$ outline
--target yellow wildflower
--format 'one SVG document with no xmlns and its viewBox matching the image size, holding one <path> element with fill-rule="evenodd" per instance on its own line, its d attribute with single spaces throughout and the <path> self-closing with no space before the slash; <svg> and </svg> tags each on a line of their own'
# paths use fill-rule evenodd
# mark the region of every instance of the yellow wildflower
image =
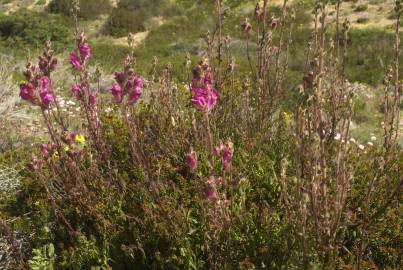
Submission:
<svg viewBox="0 0 403 270">
<path fill-rule="evenodd" d="M 85 144 L 85 139 L 84 135 L 80 134 L 76 135 L 76 139 L 75 137 L 76 142 L 82 146 Z"/>
<path fill-rule="evenodd" d="M 287 124 L 289 124 L 291 121 L 293 114 L 289 112 L 283 112 L 283 116 Z"/>
</svg>

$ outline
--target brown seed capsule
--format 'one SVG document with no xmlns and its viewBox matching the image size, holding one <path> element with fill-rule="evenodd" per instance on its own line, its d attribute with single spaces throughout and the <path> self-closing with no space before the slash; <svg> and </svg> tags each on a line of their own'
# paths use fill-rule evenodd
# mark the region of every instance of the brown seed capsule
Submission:
<svg viewBox="0 0 403 270">
<path fill-rule="evenodd" d="M 250 32 L 252 29 L 252 27 L 250 23 L 248 18 L 245 18 L 245 20 L 242 24 L 241 26 L 244 32 L 249 33 L 250 33 Z"/>
</svg>

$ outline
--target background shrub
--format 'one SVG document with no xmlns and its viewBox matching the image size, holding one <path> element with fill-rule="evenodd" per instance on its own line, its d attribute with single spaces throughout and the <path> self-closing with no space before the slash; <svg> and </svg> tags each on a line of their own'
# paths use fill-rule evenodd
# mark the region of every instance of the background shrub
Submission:
<svg viewBox="0 0 403 270">
<path fill-rule="evenodd" d="M 109 13 L 112 7 L 110 1 L 111 0 L 80 0 L 80 8 L 79 17 L 86 19 L 93 19 L 97 17 L 101 14 Z M 48 7 L 50 12 L 59 13 L 69 16 L 71 15 L 72 1 L 70 0 L 52 0 Z"/>
<path fill-rule="evenodd" d="M 171 13 L 174 11 L 171 9 L 166 9 L 169 5 L 168 1 L 160 0 L 120 0 L 117 7 L 113 10 L 108 22 L 107 23 L 105 31 L 107 33 L 114 36 L 126 36 L 128 32 L 134 33 L 146 30 L 145 25 L 146 20 L 150 17 L 156 16 L 160 16 L 164 15 L 165 9 Z"/>
<path fill-rule="evenodd" d="M 3 46 L 10 47 L 15 49 L 20 48 L 24 48 L 27 46 L 31 48 L 38 48 L 42 47 L 46 40 L 49 39 L 53 42 L 54 49 L 58 51 L 70 46 L 72 37 L 69 20 L 59 15 L 54 15 L 43 12 L 37 12 L 24 9 L 10 15 L 0 15 L 0 38 Z"/>
</svg>

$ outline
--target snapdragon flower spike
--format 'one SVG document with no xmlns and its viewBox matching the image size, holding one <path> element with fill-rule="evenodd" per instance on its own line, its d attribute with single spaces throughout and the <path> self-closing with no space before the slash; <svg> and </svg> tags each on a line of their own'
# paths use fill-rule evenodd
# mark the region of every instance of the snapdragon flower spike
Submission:
<svg viewBox="0 0 403 270">
<path fill-rule="evenodd" d="M 83 32 L 77 40 L 77 45 L 79 53 L 73 52 L 70 55 L 70 63 L 76 70 L 80 72 L 84 70 L 89 58 L 91 54 L 91 49 L 89 45 L 87 37 L 86 37 Z"/>
<path fill-rule="evenodd" d="M 192 81 L 192 88 L 193 96 L 191 100 L 194 105 L 198 107 L 201 112 L 209 112 L 215 107 L 218 100 L 220 94 L 214 87 L 214 82 L 212 76 L 211 67 L 205 64 L 199 65 L 195 68 L 194 73 L 194 77 Z"/>
<path fill-rule="evenodd" d="M 234 147 L 232 142 L 230 141 L 228 141 L 226 145 L 224 144 L 222 144 L 214 149 L 214 154 L 220 157 L 221 157 L 223 164 L 225 170 L 229 170 L 231 168 L 234 150 Z"/>
<path fill-rule="evenodd" d="M 119 84 L 116 83 L 112 86 L 111 91 L 111 92 L 115 99 L 115 103 L 120 104 L 122 101 L 122 92 L 121 88 Z"/>
<path fill-rule="evenodd" d="M 81 91 L 78 85 L 77 84 L 73 84 L 71 88 L 72 94 L 76 97 L 78 98 L 76 99 L 81 99 L 82 95 L 81 96 Z"/>
<path fill-rule="evenodd" d="M 67 144 L 68 145 L 73 145 L 75 143 L 77 135 L 77 133 L 73 132 L 67 134 L 63 137 L 62 138 L 63 142 Z"/>
<path fill-rule="evenodd" d="M 92 92 L 89 96 L 89 105 L 92 107 L 96 107 L 97 103 L 98 93 L 96 92 Z"/>
<path fill-rule="evenodd" d="M 218 197 L 217 194 L 215 187 L 211 185 L 207 185 L 204 189 L 204 193 L 206 198 L 207 199 L 213 203 L 215 203 L 216 202 Z"/>
<path fill-rule="evenodd" d="M 42 102 L 42 106 L 45 108 L 48 108 L 50 103 L 54 101 L 55 99 L 52 88 L 50 79 L 47 77 L 45 76 L 40 79 L 40 97 Z"/>
<path fill-rule="evenodd" d="M 123 101 L 125 96 L 127 96 L 127 104 L 130 105 L 137 103 L 141 96 L 144 88 L 144 79 L 139 76 L 135 74 L 134 70 L 131 67 L 134 61 L 133 57 L 129 55 L 125 62 L 125 70 L 122 72 L 115 72 L 115 79 L 116 83 L 112 87 L 110 90 L 115 99 L 115 104 L 121 104 Z"/>
<path fill-rule="evenodd" d="M 198 107 L 201 112 L 210 112 L 215 106 L 219 97 L 219 93 L 217 90 L 213 89 L 203 89 L 200 88 L 192 90 L 194 91 L 194 95 L 192 99 L 192 103 Z"/>
<path fill-rule="evenodd" d="M 229 149 L 230 148 L 225 147 L 223 151 L 222 156 L 223 163 L 225 170 L 228 170 L 230 167 L 232 163 L 233 155 L 233 150 Z"/>
<path fill-rule="evenodd" d="M 76 53 L 75 54 L 74 52 L 70 54 L 70 63 L 77 71 L 81 71 L 83 70 L 83 66 L 79 57 Z"/>
<path fill-rule="evenodd" d="M 54 144 L 44 144 L 40 145 L 40 151 L 42 156 L 44 160 L 46 160 L 54 154 L 57 150 L 57 146 Z"/>
<path fill-rule="evenodd" d="M 31 102 L 33 104 L 37 103 L 36 102 L 35 90 L 35 86 L 31 83 L 23 83 L 21 84 L 20 85 L 20 97 L 24 100 Z"/>
<path fill-rule="evenodd" d="M 38 66 L 33 65 L 31 61 L 28 61 L 25 71 L 23 73 L 27 81 L 20 84 L 20 97 L 24 100 L 28 101 L 35 105 L 41 106 L 43 109 L 47 109 L 51 103 L 55 101 L 55 96 L 53 92 L 52 84 L 50 78 L 50 74 L 55 68 L 57 64 L 57 59 L 53 57 L 54 52 L 51 48 L 51 43 L 47 40 L 45 49 L 43 54 L 39 58 L 39 62 Z"/>
<path fill-rule="evenodd" d="M 83 62 L 87 60 L 88 60 L 91 55 L 91 49 L 86 39 L 79 45 L 80 57 Z"/>
<path fill-rule="evenodd" d="M 44 159 L 47 159 L 50 155 L 50 150 L 48 145 L 46 144 L 42 144 L 40 147 L 41 154 Z"/>
<path fill-rule="evenodd" d="M 39 59 L 38 66 L 40 70 L 43 74 L 45 76 L 49 76 L 52 71 L 54 71 L 57 65 L 57 60 L 54 56 L 54 52 L 51 47 L 51 42 L 48 40 L 45 45 L 45 47 L 43 55 L 39 56 Z"/>
<path fill-rule="evenodd" d="M 198 162 L 196 153 L 192 148 L 190 152 L 187 156 L 187 164 L 191 172 L 193 173 L 197 170 Z"/>
<path fill-rule="evenodd" d="M 52 101 L 53 103 L 55 99 L 53 92 L 50 79 L 48 77 L 44 76 L 44 77 L 40 78 L 38 83 L 39 85 L 39 99 L 37 95 L 36 89 L 33 83 L 24 83 L 20 84 L 20 97 L 24 100 L 28 101 L 35 105 L 40 105 L 44 108 L 47 109 Z"/>
<path fill-rule="evenodd" d="M 128 90 L 128 104 L 131 105 L 135 104 L 139 99 L 141 96 L 143 90 L 144 84 L 144 80 L 138 77 L 135 77 L 132 82 L 131 82 L 128 84 L 130 88 Z"/>
</svg>

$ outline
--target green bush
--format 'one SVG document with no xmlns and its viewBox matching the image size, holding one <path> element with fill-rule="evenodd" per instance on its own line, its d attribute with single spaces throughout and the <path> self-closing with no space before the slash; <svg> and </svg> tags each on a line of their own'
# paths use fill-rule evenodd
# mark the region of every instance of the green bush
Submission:
<svg viewBox="0 0 403 270">
<path fill-rule="evenodd" d="M 392 64 L 392 60 L 394 56 L 393 49 L 393 44 L 394 34 L 380 29 L 352 29 L 349 34 L 347 59 L 346 66 L 346 75 L 349 80 L 353 82 L 360 82 L 375 86 L 379 85 L 382 81 L 386 73 L 388 66 Z M 403 55 L 400 56 L 400 61 L 403 61 Z M 402 69 L 399 74 L 403 75 Z M 403 36 L 401 33 L 401 39 Z"/>
<path fill-rule="evenodd" d="M 369 18 L 365 17 L 361 17 L 357 19 L 356 22 L 360 24 L 364 24 L 368 22 L 369 20 Z"/>
<path fill-rule="evenodd" d="M 114 9 L 108 21 L 107 26 L 107 33 L 116 36 L 126 36 L 129 32 L 134 33 L 144 31 L 145 29 L 144 23 L 147 17 L 146 11 L 141 9 L 135 10 L 130 10 L 119 8 Z"/>
<path fill-rule="evenodd" d="M 112 7 L 110 1 L 111 0 L 80 0 L 80 6 L 79 17 L 86 19 L 93 19 L 97 17 L 101 14 L 109 13 Z M 72 0 L 52 0 L 48 7 L 49 11 L 56 13 L 61 13 L 68 16 L 71 16 Z"/>
<path fill-rule="evenodd" d="M 368 9 L 368 5 L 366 4 L 363 4 L 356 6 L 354 10 L 356 12 L 362 12 Z"/>
<path fill-rule="evenodd" d="M 145 24 L 146 20 L 150 17 L 163 15 L 165 11 L 172 12 L 172 9 L 166 8 L 169 6 L 166 1 L 162 0 L 139 0 L 135 1 L 131 0 L 122 0 L 118 2 L 118 7 L 113 10 L 107 23 L 104 31 L 108 34 L 115 36 L 126 36 L 129 32 L 134 33 L 146 30 L 145 29 Z"/>
<path fill-rule="evenodd" d="M 53 46 L 57 52 L 58 51 L 67 47 L 70 46 L 72 38 L 72 33 L 70 29 L 70 25 L 68 20 L 58 15 L 52 15 L 42 12 L 36 12 L 23 9 L 10 15 L 0 15 L 0 38 L 3 46 L 10 47 L 14 49 L 19 48 L 24 48 L 27 46 L 31 48 L 38 48 L 42 47 L 46 40 L 49 39 L 53 42 Z"/>
</svg>

